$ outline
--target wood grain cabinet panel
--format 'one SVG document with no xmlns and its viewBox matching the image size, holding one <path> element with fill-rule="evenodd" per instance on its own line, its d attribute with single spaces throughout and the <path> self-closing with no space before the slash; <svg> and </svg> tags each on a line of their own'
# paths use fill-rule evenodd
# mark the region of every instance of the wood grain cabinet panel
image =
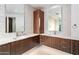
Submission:
<svg viewBox="0 0 79 59">
<path fill-rule="evenodd" d="M 11 55 L 9 54 L 14 55 L 18 55 L 22 54 L 32 48 L 40 44 L 48 46 L 54 48 L 58 49 L 65 52 L 71 53 L 77 55 L 79 55 L 79 41 L 75 40 L 67 39 L 63 38 L 53 37 L 41 35 L 40 36 L 38 35 L 39 36 L 35 36 L 33 37 L 27 38 L 17 41 L 6 44 L 0 46 L 0 55 Z"/>
<path fill-rule="evenodd" d="M 51 47 L 51 38 L 47 36 L 40 36 L 40 43 L 47 46 Z"/>
<path fill-rule="evenodd" d="M 11 55 L 16 55 L 16 42 L 11 42 L 11 47 L 10 45 L 11 50 L 10 51 Z"/>
<path fill-rule="evenodd" d="M 51 37 L 46 36 L 45 39 L 45 44 L 50 47 L 51 47 L 51 42 L 52 44 L 51 39 Z"/>
<path fill-rule="evenodd" d="M 45 37 L 41 35 L 40 38 L 40 44 L 44 44 L 45 38 Z"/>
<path fill-rule="evenodd" d="M 60 51 L 61 47 L 61 39 L 56 37 L 52 37 L 52 44 L 51 44 L 53 48 L 59 49 Z"/>
<path fill-rule="evenodd" d="M 61 50 L 65 52 L 71 53 L 71 40 L 69 39 L 61 39 Z"/>
<path fill-rule="evenodd" d="M 72 40 L 72 54 L 77 55 L 79 55 L 79 41 L 75 40 Z"/>
<path fill-rule="evenodd" d="M 15 55 L 13 54 L 18 55 L 23 53 L 22 43 L 22 40 L 20 40 L 18 41 L 12 42 L 11 45 L 11 55 Z"/>
<path fill-rule="evenodd" d="M 10 55 L 10 44 L 5 44 L 1 46 L 0 47 L 0 55 Z"/>
<path fill-rule="evenodd" d="M 51 36 L 51 44 L 52 48 L 56 48 L 56 42 L 55 44 L 56 40 L 54 36 L 53 39 Z"/>
<path fill-rule="evenodd" d="M 66 52 L 71 53 L 71 40 L 69 39 L 60 38 L 56 37 L 52 37 L 52 47 L 60 50 Z"/>
<path fill-rule="evenodd" d="M 33 12 L 34 18 L 34 22 L 33 20 L 34 24 L 34 33 L 38 34 L 43 33 L 44 33 L 44 12 L 39 9 L 38 9 Z"/>
<path fill-rule="evenodd" d="M 31 44 L 33 44 L 31 38 L 26 38 L 28 39 L 24 39 L 23 42 L 23 47 L 24 51 L 26 51 L 30 49 L 32 47 Z"/>
<path fill-rule="evenodd" d="M 22 54 L 22 50 L 23 52 L 22 47 L 22 41 L 18 41 L 14 44 L 16 44 L 16 53 L 17 55 Z"/>
<path fill-rule="evenodd" d="M 39 36 L 34 36 L 36 37 L 32 37 L 21 40 L 17 41 L 11 43 L 11 48 L 10 46 L 11 50 L 11 55 L 18 55 L 22 54 L 32 48 L 39 44 Z"/>
<path fill-rule="evenodd" d="M 40 36 L 40 40 L 41 44 L 54 48 L 58 49 L 65 52 L 71 53 L 71 40 L 69 39 L 60 38 L 56 37 L 44 36 Z"/>
<path fill-rule="evenodd" d="M 40 40 L 39 36 L 35 36 L 34 38 L 33 36 L 33 42 L 35 46 L 39 45 L 40 44 Z"/>
</svg>

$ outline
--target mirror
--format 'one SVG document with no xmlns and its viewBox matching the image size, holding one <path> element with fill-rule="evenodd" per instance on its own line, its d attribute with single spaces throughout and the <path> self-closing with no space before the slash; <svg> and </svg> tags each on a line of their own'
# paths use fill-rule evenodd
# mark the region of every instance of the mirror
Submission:
<svg viewBox="0 0 79 59">
<path fill-rule="evenodd" d="M 47 23 L 47 28 L 49 32 L 58 32 L 62 31 L 62 24 L 61 11 L 61 6 L 54 6 L 48 10 L 48 14 L 47 18 L 48 16 Z"/>
<path fill-rule="evenodd" d="M 7 33 L 18 32 L 24 32 L 24 5 L 22 4 L 6 4 L 5 12 L 6 16 L 6 20 L 5 18 L 6 22 L 5 20 L 6 26 L 6 31 Z"/>
</svg>

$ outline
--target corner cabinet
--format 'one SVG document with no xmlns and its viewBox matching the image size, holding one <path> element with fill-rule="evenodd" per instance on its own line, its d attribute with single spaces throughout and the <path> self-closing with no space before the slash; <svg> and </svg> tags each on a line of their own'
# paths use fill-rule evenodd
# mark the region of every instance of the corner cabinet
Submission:
<svg viewBox="0 0 79 59">
<path fill-rule="evenodd" d="M 51 47 L 51 42 L 52 44 L 51 39 L 51 38 L 47 36 L 40 36 L 40 43 L 41 45 L 45 45 Z"/>
<path fill-rule="evenodd" d="M 44 33 L 44 12 L 39 9 L 38 9 L 34 11 L 33 14 L 34 18 L 33 22 L 34 28 L 34 33 L 39 34 Z"/>
</svg>

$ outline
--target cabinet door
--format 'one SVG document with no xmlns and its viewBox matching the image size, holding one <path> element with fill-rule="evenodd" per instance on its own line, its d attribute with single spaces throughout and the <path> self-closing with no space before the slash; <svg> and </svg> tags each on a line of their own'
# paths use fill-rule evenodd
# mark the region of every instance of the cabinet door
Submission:
<svg viewBox="0 0 79 59">
<path fill-rule="evenodd" d="M 52 37 L 52 47 L 60 50 L 61 48 L 61 39 L 57 37 Z"/>
<path fill-rule="evenodd" d="M 52 41 L 51 46 L 54 48 L 56 48 L 56 43 L 57 39 L 55 37 L 51 37 L 51 43 Z"/>
<path fill-rule="evenodd" d="M 23 47 L 22 49 L 23 44 L 22 46 L 22 40 L 18 41 L 16 41 L 11 43 L 11 55 L 19 55 L 23 53 Z"/>
<path fill-rule="evenodd" d="M 28 39 L 24 39 L 23 44 L 24 51 L 26 51 L 32 48 L 33 48 L 34 44 L 33 46 L 33 42 L 32 39 L 34 38 L 26 38 Z"/>
<path fill-rule="evenodd" d="M 10 44 L 6 44 L 1 46 L 0 47 L 0 55 L 10 55 Z"/>
<path fill-rule="evenodd" d="M 71 53 L 71 40 L 67 39 L 61 39 L 61 50 L 65 52 Z"/>
<path fill-rule="evenodd" d="M 47 46 L 51 47 L 51 38 L 47 36 L 41 36 L 40 39 L 40 43 Z"/>
<path fill-rule="evenodd" d="M 73 40 L 72 41 L 72 54 L 79 55 L 79 41 Z"/>
<path fill-rule="evenodd" d="M 45 37 L 41 35 L 40 38 L 40 44 L 44 44 L 45 43 L 44 40 L 45 42 Z"/>
<path fill-rule="evenodd" d="M 17 41 L 13 44 L 16 46 L 16 54 L 19 55 L 23 53 L 22 42 L 22 40 L 18 41 Z M 15 45 L 15 44 L 16 44 L 17 45 Z"/>
<path fill-rule="evenodd" d="M 51 42 L 52 40 L 52 47 L 60 50 L 66 52 L 71 53 L 71 40 L 62 38 L 54 37 L 53 36 Z"/>
<path fill-rule="evenodd" d="M 38 35 L 39 31 L 39 10 L 36 10 L 36 12 L 35 10 L 33 14 L 34 18 L 34 22 L 33 20 L 34 24 L 34 33 L 37 33 Z"/>
<path fill-rule="evenodd" d="M 11 55 L 15 55 L 16 53 L 16 42 L 12 42 L 10 47 L 11 49 Z"/>
<path fill-rule="evenodd" d="M 34 16 L 34 33 L 40 34 L 38 33 L 44 33 L 44 12 L 39 9 L 38 9 L 36 10 L 35 10 L 33 14 Z"/>
<path fill-rule="evenodd" d="M 51 37 L 45 36 L 45 45 L 51 47 Z"/>
<path fill-rule="evenodd" d="M 39 43 L 40 45 L 40 40 L 39 36 L 35 36 L 34 38 L 33 36 L 33 42 L 36 47 Z"/>
<path fill-rule="evenodd" d="M 44 33 L 44 12 L 40 10 L 39 12 L 40 22 L 40 33 Z"/>
</svg>

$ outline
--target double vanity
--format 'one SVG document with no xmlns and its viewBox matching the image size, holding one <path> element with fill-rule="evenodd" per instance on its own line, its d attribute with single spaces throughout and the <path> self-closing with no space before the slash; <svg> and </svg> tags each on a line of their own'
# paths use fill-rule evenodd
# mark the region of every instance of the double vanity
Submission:
<svg viewBox="0 0 79 59">
<path fill-rule="evenodd" d="M 72 54 L 79 55 L 79 39 L 78 34 L 79 36 L 79 29 L 76 23 L 78 23 L 73 21 L 79 21 L 73 18 L 78 18 L 79 18 L 78 16 L 76 17 L 75 16 L 78 12 L 74 13 L 76 12 L 74 11 L 78 9 L 76 8 L 75 10 L 74 6 L 75 5 L 70 6 L 72 5 L 55 5 L 57 6 L 51 5 L 51 7 L 49 8 L 44 9 L 46 10 L 42 10 L 38 8 L 34 8 L 30 5 L 22 4 L 7 4 L 1 5 L 0 3 L 0 20 L 1 18 L 0 25 L 0 55 L 21 55 L 25 52 L 36 46 L 41 45 L 45 45 L 50 47 L 53 48 L 66 52 Z M 75 36 L 78 37 L 78 38 L 68 37 L 66 37 L 66 35 L 69 36 L 67 35 L 71 36 Z M 2 35 L 3 33 L 8 34 L 10 35 Z M 13 35 L 15 36 L 13 36 L 12 33 L 17 33 Z M 37 33 L 35 34 L 29 34 L 31 33 Z M 59 36 L 63 34 L 64 36 Z M 44 34 L 47 33 L 49 34 Z M 71 12 L 72 11 L 74 12 Z M 72 16 L 73 14 L 73 17 Z M 20 35 L 21 34 L 23 35 Z M 51 34 L 53 35 L 50 35 Z"/>
<path fill-rule="evenodd" d="M 0 41 L 0 55 L 20 55 L 34 47 L 40 45 L 38 44 L 43 45 L 44 45 L 48 46 L 52 48 L 56 48 L 56 49 L 72 54 L 74 54 L 78 55 L 79 53 L 79 45 L 78 47 L 79 43 L 79 40 L 76 40 L 72 38 L 66 37 L 68 38 L 61 36 L 63 37 L 59 37 L 55 35 L 39 34 L 41 35 L 37 34 L 31 34 L 29 35 L 19 36 L 16 38 L 11 39 L 4 41 L 6 40 Z"/>
<path fill-rule="evenodd" d="M 3 54 L 8 55 L 17 55 L 21 54 L 30 49 L 39 44 L 39 35 L 37 34 L 30 34 L 32 35 L 27 35 L 18 37 L 15 39 L 9 39 L 9 42 L 8 39 L 5 43 L 3 39 L 3 42 L 1 40 L 0 43 L 1 43 L 3 44 L 0 44 L 0 55 L 5 55 Z M 6 38 L 5 37 L 5 39 L 6 39 Z"/>
<path fill-rule="evenodd" d="M 42 34 L 40 37 L 40 43 L 47 46 L 58 49 L 59 50 L 72 54 L 77 55 L 79 55 L 79 42 L 78 38 L 74 38 L 61 36 L 53 35 Z"/>
</svg>

